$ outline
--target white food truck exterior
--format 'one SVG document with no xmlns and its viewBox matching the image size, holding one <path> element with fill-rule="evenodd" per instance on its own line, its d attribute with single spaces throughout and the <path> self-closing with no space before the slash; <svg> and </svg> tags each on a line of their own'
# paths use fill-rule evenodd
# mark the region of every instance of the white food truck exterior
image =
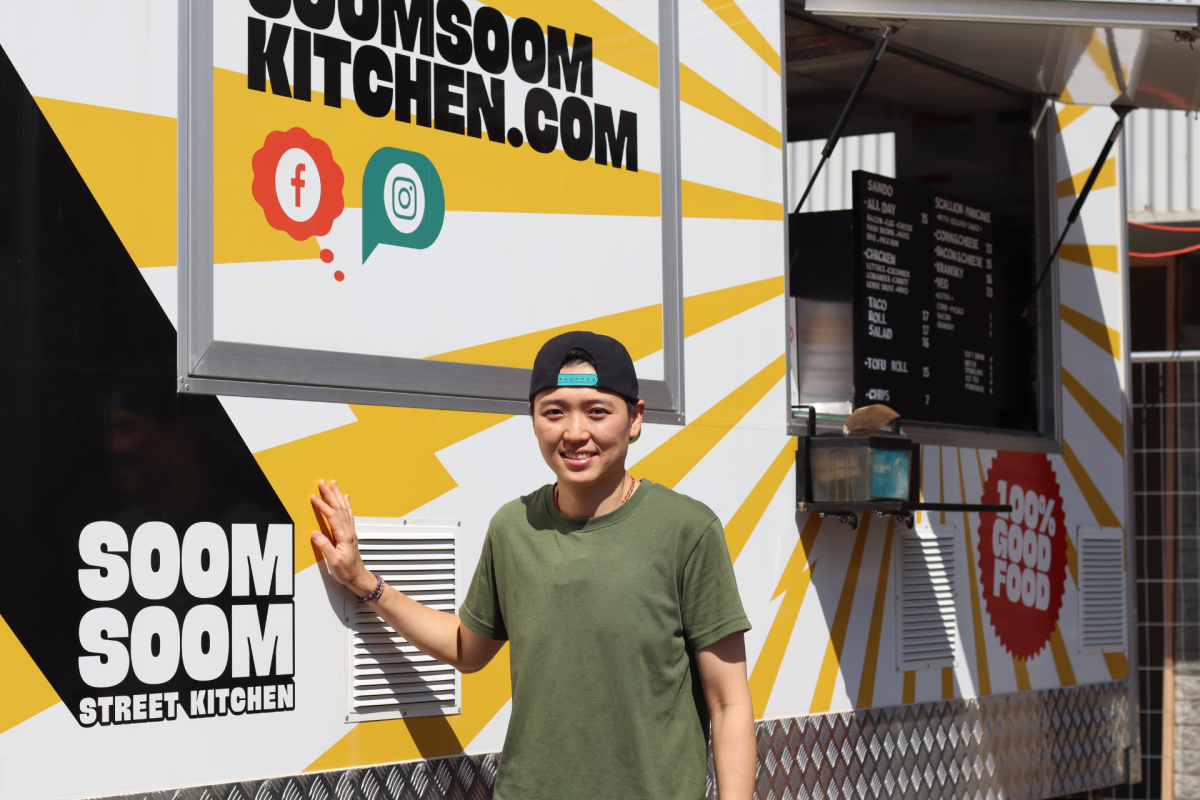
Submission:
<svg viewBox="0 0 1200 800">
<path fill-rule="evenodd" d="M 919 512 L 913 525 L 864 513 L 856 526 L 797 511 L 795 326 L 789 315 L 785 180 L 785 9 L 771 0 L 578 0 L 218 0 L 0 3 L 1 262 L 11 291 L 3 323 L 9 499 L 29 498 L 10 521 L 14 577 L 0 593 L 0 797 L 28 800 L 170 792 L 225 798 L 489 797 L 512 702 L 507 648 L 483 671 L 465 676 L 416 653 L 332 582 L 309 541 L 315 480 L 334 477 L 353 497 L 369 567 L 428 604 L 451 610 L 463 602 L 490 517 L 501 504 L 552 479 L 533 442 L 524 399 L 533 354 L 551 334 L 581 328 L 617 336 L 634 356 L 651 420 L 630 452 L 631 472 L 706 502 L 722 520 L 751 629 L 745 637 L 759 743 L 758 798 L 1053 796 L 1138 779 L 1135 656 L 1130 630 L 1128 319 L 1121 148 L 1115 148 L 1062 250 L 1041 302 L 1051 366 L 1038 393 L 1049 424 L 1036 436 L 921 427 L 923 499 L 947 503 L 1011 502 L 1011 515 Z M 1087 44 L 1064 48 L 1061 99 L 1044 118 L 1046 229 L 1055 236 L 1116 119 L 1107 106 L 1141 67 L 1139 3 L 1037 2 L 1028 6 L 1109 7 L 1130 15 L 1116 35 L 1133 39 L 1129 63 Z M 1195 28 L 1152 16 L 1145 29 Z"/>
</svg>

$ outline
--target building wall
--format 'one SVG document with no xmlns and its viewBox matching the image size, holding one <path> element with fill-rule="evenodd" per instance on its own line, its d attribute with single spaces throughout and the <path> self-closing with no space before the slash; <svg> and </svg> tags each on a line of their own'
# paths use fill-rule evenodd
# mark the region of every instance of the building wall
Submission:
<svg viewBox="0 0 1200 800">
<path fill-rule="evenodd" d="M 1200 121 L 1195 113 L 1149 109 L 1134 111 L 1125 128 L 1125 143 L 1127 162 L 1127 205 L 1131 219 L 1144 222 L 1200 219 Z M 1160 0 L 1187 5 L 1200 5 L 1200 0 Z"/>
<path fill-rule="evenodd" d="M 1125 129 L 1125 145 L 1127 162 L 1127 203 L 1130 219 L 1143 222 L 1192 220 L 1200 217 L 1200 123 L 1195 113 L 1150 109 L 1143 109 L 1132 112 Z M 1200 0 L 1160 0 L 1189 5 L 1200 5 Z"/>
<path fill-rule="evenodd" d="M 889 177 L 896 177 L 895 133 L 882 133 L 866 135 L 841 137 L 837 147 L 815 183 L 803 210 L 809 212 L 843 210 L 851 208 L 852 174 L 855 170 L 862 170 Z M 794 211 L 820 159 L 826 140 L 789 141 L 786 155 L 788 211 Z"/>
<path fill-rule="evenodd" d="M 1127 201 L 1130 219 L 1142 222 L 1167 222 L 1200 219 L 1200 122 L 1194 113 L 1151 109 L 1133 111 L 1128 120 L 1125 132 L 1125 145 L 1128 168 Z"/>
</svg>

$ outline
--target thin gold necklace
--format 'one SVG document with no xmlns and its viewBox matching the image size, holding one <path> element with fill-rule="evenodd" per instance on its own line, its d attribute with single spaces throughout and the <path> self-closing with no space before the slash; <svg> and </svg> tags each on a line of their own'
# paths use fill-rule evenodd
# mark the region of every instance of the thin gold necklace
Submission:
<svg viewBox="0 0 1200 800">
<path fill-rule="evenodd" d="M 620 503 L 618 508 L 624 505 L 630 498 L 638 482 L 633 476 L 628 473 L 626 474 L 631 480 L 629 489 Z M 554 498 L 556 509 L 561 512 L 561 508 L 559 504 L 559 491 L 557 483 L 556 483 L 554 491 Z"/>
</svg>

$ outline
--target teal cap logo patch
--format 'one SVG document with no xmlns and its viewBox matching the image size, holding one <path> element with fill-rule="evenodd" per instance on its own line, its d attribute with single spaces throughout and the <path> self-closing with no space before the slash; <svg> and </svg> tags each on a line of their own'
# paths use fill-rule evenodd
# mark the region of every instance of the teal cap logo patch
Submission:
<svg viewBox="0 0 1200 800">
<path fill-rule="evenodd" d="M 576 387 L 596 386 L 598 382 L 598 375 L 586 373 L 564 374 L 559 373 L 557 381 L 557 386 Z"/>
</svg>

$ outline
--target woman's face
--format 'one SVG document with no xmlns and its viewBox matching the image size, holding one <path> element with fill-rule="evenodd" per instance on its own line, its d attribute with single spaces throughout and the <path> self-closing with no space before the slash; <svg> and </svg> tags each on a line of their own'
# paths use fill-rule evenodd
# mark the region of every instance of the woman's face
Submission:
<svg viewBox="0 0 1200 800">
<path fill-rule="evenodd" d="M 557 477 L 560 484 L 583 488 L 623 472 L 630 439 L 641 433 L 641 403 L 631 419 L 625 399 L 614 393 L 589 387 L 558 387 L 540 392 L 533 402 L 533 425 L 543 457 Z M 596 373 L 592 365 L 583 364 L 562 369 L 563 373 Z"/>
</svg>

